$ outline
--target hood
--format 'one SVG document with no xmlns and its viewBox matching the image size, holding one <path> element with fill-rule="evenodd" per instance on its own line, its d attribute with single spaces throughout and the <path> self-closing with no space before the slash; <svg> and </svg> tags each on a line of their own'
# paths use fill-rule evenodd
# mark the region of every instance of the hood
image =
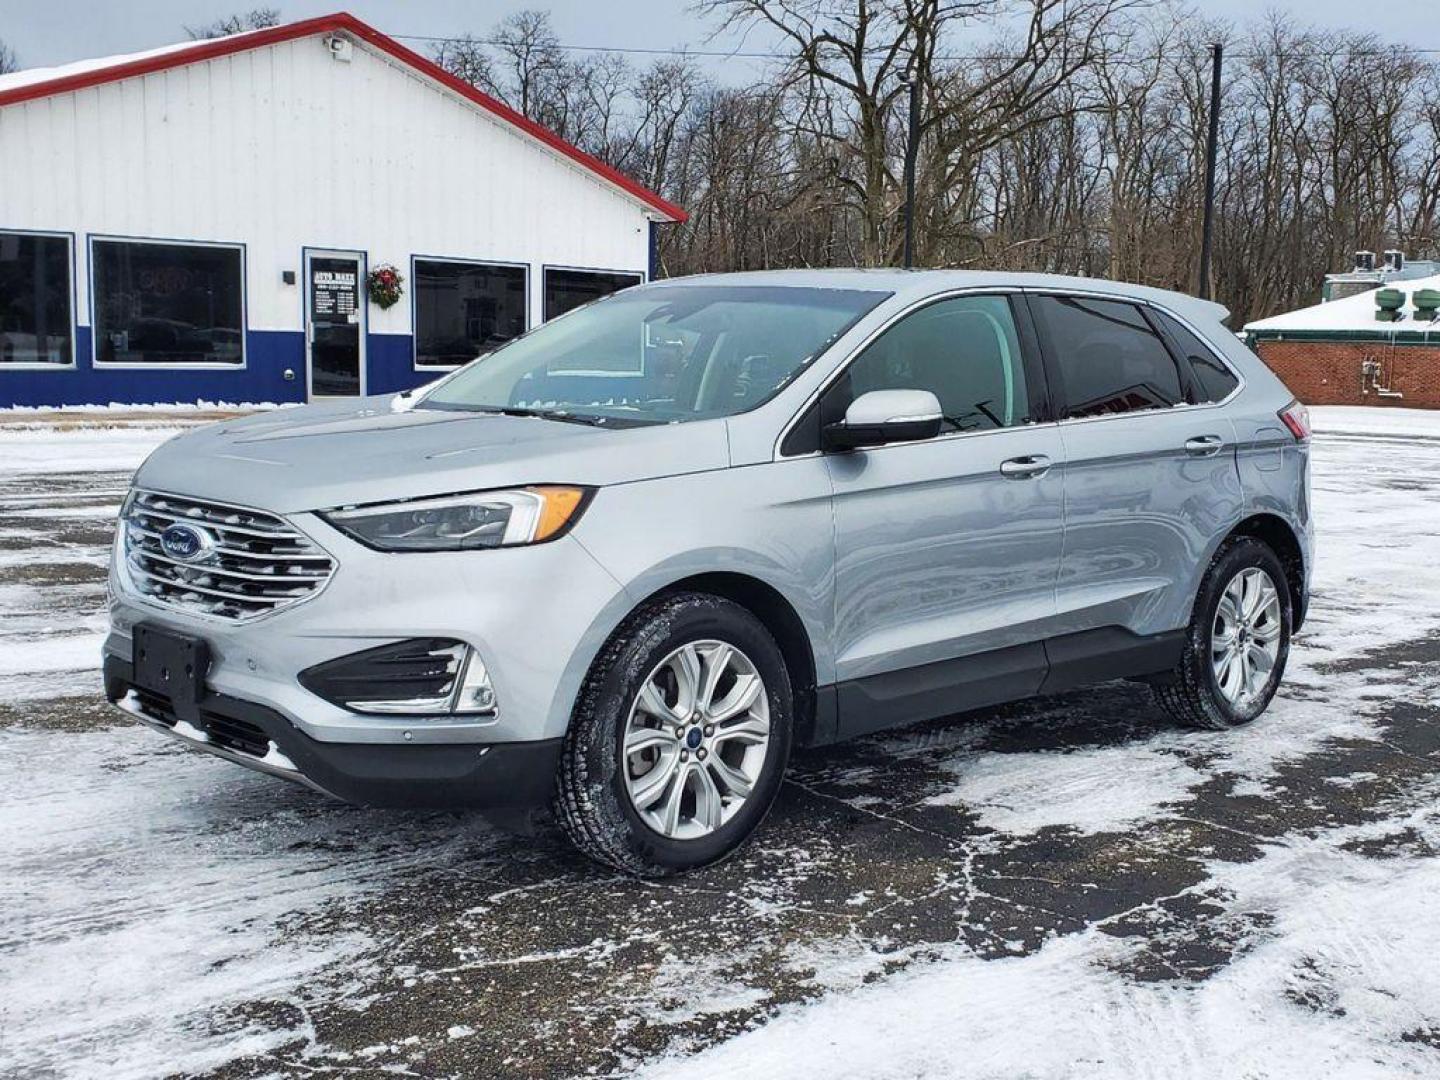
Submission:
<svg viewBox="0 0 1440 1080">
<path fill-rule="evenodd" d="M 722 468 L 730 464 L 724 420 L 629 428 L 598 428 L 537 418 L 418 409 L 396 412 L 385 396 L 281 410 L 209 425 L 171 440 L 154 452 L 137 473 L 135 483 L 146 488 L 285 513 L 536 483 L 564 483 L 598 486 Z"/>
</svg>

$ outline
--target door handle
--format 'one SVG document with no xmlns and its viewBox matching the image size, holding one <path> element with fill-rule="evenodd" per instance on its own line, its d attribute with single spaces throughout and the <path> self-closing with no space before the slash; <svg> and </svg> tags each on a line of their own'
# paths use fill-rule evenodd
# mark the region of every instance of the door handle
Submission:
<svg viewBox="0 0 1440 1080">
<path fill-rule="evenodd" d="M 1004 460 L 1000 463 L 999 470 L 1002 476 L 1014 479 L 1038 478 L 1048 472 L 1052 463 L 1050 458 L 1045 455 L 1032 455 Z"/>
<path fill-rule="evenodd" d="M 1219 452 L 1223 447 L 1223 439 L 1217 435 L 1205 435 L 1188 439 L 1184 445 L 1185 451 L 1192 456 L 1210 456 Z"/>
</svg>

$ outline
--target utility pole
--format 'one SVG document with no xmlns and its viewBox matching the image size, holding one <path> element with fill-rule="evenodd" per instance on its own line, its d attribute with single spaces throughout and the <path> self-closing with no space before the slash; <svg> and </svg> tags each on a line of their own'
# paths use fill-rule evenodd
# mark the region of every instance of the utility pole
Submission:
<svg viewBox="0 0 1440 1080">
<path fill-rule="evenodd" d="M 1202 299 L 1211 299 L 1211 259 L 1214 223 L 1214 208 L 1218 145 L 1219 117 L 1221 89 L 1222 46 L 1219 42 L 1212 44 L 1212 80 L 1209 113 L 1202 236 L 1199 276 L 1199 294 Z"/>
<path fill-rule="evenodd" d="M 916 159 L 918 154 L 920 110 L 920 80 L 917 71 L 913 67 L 907 68 L 901 83 L 907 88 L 909 97 L 908 129 L 904 168 L 905 203 L 904 208 L 905 227 L 903 255 L 903 266 L 907 269 L 913 268 L 913 245 Z"/>
</svg>

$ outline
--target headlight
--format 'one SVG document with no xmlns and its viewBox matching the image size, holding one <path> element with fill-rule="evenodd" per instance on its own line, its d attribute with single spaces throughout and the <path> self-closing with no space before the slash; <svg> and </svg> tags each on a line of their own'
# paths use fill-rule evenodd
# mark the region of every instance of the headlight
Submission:
<svg viewBox="0 0 1440 1080">
<path fill-rule="evenodd" d="M 561 486 L 538 486 L 335 510 L 320 514 L 325 520 L 367 546 L 385 551 L 454 551 L 534 544 L 558 537 L 579 518 L 592 489 Z"/>
</svg>

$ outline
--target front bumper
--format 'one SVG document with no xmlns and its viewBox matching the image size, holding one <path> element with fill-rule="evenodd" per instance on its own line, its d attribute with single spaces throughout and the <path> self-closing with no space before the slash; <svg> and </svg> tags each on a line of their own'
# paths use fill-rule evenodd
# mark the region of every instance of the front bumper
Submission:
<svg viewBox="0 0 1440 1080">
<path fill-rule="evenodd" d="M 176 716 L 165 699 L 135 689 L 130 662 L 109 654 L 103 663 L 106 697 L 138 721 L 191 747 L 261 772 L 297 782 L 347 802 L 368 806 L 419 808 L 531 809 L 543 806 L 550 800 L 562 739 L 483 744 L 399 744 L 322 742 L 305 735 L 278 712 L 256 703 L 208 690 L 200 702 L 195 723 Z"/>
<path fill-rule="evenodd" d="M 250 621 L 232 622 L 157 603 L 138 593 L 119 558 L 112 559 L 110 578 L 110 631 L 103 649 L 107 660 L 131 661 L 133 625 L 143 621 L 207 641 L 211 661 L 206 683 L 214 694 L 257 704 L 277 714 L 312 741 L 341 744 L 481 746 L 553 739 L 563 736 L 585 672 L 614 624 L 631 605 L 625 591 L 572 536 L 532 547 L 475 552 L 386 554 L 362 547 L 314 515 L 292 515 L 291 521 L 333 556 L 337 567 L 325 588 L 299 604 Z M 470 644 L 486 667 L 497 704 L 494 714 L 424 715 L 361 714 L 327 700 L 302 686 L 299 673 L 343 656 L 413 638 L 445 638 Z"/>
</svg>

